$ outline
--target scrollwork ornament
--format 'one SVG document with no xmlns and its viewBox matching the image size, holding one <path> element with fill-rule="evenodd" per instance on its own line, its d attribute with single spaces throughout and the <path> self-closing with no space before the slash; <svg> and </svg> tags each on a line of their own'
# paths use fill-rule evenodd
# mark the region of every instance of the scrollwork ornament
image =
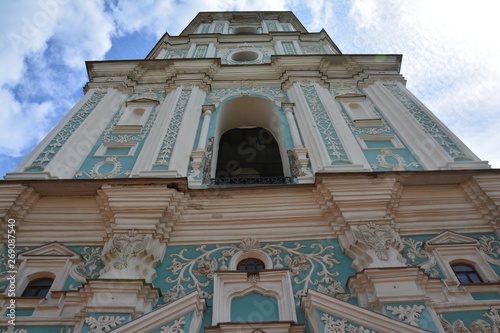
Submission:
<svg viewBox="0 0 500 333">
<path fill-rule="evenodd" d="M 500 266 L 500 242 L 492 236 L 483 236 L 479 238 L 479 241 L 481 254 L 486 261 L 493 265 Z"/>
<path fill-rule="evenodd" d="M 380 153 L 376 157 L 379 164 L 371 164 L 372 169 L 377 169 L 381 167 L 389 169 L 396 171 L 400 171 L 405 170 L 410 167 L 414 167 L 416 168 L 420 166 L 418 163 L 414 162 L 407 164 L 404 158 L 400 155 L 393 153 L 390 148 L 381 148 Z M 390 163 L 385 159 L 388 157 L 393 157 L 397 162 L 397 164 Z"/>
<path fill-rule="evenodd" d="M 83 251 L 81 254 L 82 260 L 70 270 L 70 276 L 76 281 L 81 283 L 85 283 L 89 279 L 95 278 L 99 276 L 99 272 L 95 270 L 98 268 L 98 262 L 100 259 L 101 253 L 101 249 L 98 247 L 84 247 Z"/>
<path fill-rule="evenodd" d="M 483 320 L 479 319 L 475 321 L 470 324 L 469 329 L 462 320 L 457 320 L 452 323 L 448 322 L 441 313 L 440 317 L 440 321 L 444 329 L 445 333 L 494 333 L 500 331 L 500 314 L 497 308 L 493 308 L 488 312 L 483 314 L 483 317 L 488 318 L 492 323 L 492 325 Z"/>
<path fill-rule="evenodd" d="M 162 326 L 161 329 L 160 333 L 184 333 L 184 330 L 181 328 L 186 324 L 185 319 L 185 317 L 183 316 L 176 320 L 175 320 L 173 324 L 169 326 Z"/>
<path fill-rule="evenodd" d="M 362 326 L 356 327 L 351 324 L 347 325 L 347 319 L 341 319 L 335 320 L 335 318 L 325 313 L 324 313 L 321 319 L 321 321 L 325 324 L 324 328 L 323 333 L 377 333 L 372 330 L 366 329 Z"/>
<path fill-rule="evenodd" d="M 125 317 L 115 316 L 110 316 L 104 315 L 106 316 L 99 316 L 97 319 L 93 317 L 89 317 L 85 318 L 85 322 L 90 328 L 90 332 L 93 333 L 109 332 L 111 329 L 115 328 L 122 323 L 125 319 Z"/>
<path fill-rule="evenodd" d="M 391 311 L 392 315 L 397 315 L 399 319 L 410 325 L 418 327 L 418 323 L 420 320 L 421 314 L 425 308 L 423 305 L 415 305 L 411 306 L 407 305 L 406 306 L 401 305 L 397 306 L 387 306 L 387 310 Z"/>
<path fill-rule="evenodd" d="M 403 245 L 408 246 L 406 256 L 411 260 L 410 265 L 414 266 L 418 266 L 426 272 L 430 274 L 430 277 L 438 277 L 439 272 L 434 268 L 437 264 L 436 258 L 430 253 L 424 250 L 422 246 L 423 242 L 410 238 L 407 238 L 402 240 Z M 428 260 L 421 262 L 416 261 L 416 257 Z"/>
<path fill-rule="evenodd" d="M 324 246 L 315 242 L 308 247 L 313 250 L 308 253 L 306 246 L 295 242 L 293 246 L 286 246 L 283 242 L 275 244 L 262 244 L 255 239 L 246 238 L 236 245 L 217 245 L 209 250 L 205 244 L 196 249 L 196 257 L 187 256 L 187 249 L 183 249 L 178 253 L 171 254 L 172 259 L 171 265 L 165 269 L 171 272 L 171 276 L 166 277 L 166 282 L 172 285 L 164 295 L 164 300 L 172 300 L 187 292 L 187 289 L 196 290 L 206 298 L 212 298 L 211 294 L 204 290 L 213 280 L 215 271 L 227 269 L 227 261 L 238 253 L 253 251 L 263 251 L 273 260 L 275 269 L 289 268 L 296 286 L 295 297 L 304 296 L 309 288 L 322 286 L 331 293 L 336 293 L 342 291 L 336 287 L 328 287 L 337 282 L 334 278 L 338 276 L 338 272 L 332 271 L 333 266 L 341 263 L 334 258 L 333 246 Z"/>
</svg>

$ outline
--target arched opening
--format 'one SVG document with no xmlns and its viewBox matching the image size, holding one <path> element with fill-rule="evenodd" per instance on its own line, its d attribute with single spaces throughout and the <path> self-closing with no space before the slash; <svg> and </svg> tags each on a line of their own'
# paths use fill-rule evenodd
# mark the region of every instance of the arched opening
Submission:
<svg viewBox="0 0 500 333">
<path fill-rule="evenodd" d="M 38 278 L 40 279 L 36 279 L 29 282 L 22 294 L 21 297 L 45 297 L 50 289 L 54 280 L 51 278 Z"/>
<path fill-rule="evenodd" d="M 219 145 L 219 151 L 216 174 L 216 178 L 255 178 L 284 177 L 283 170 L 283 164 L 281 158 L 278 144 L 270 132 L 260 127 L 240 128 L 232 129 L 224 133 L 221 137 Z"/>
<path fill-rule="evenodd" d="M 290 175 L 290 170 L 281 121 L 279 112 L 274 104 L 266 99 L 255 97 L 239 97 L 227 101 L 220 107 L 217 122 L 214 144 L 213 160 L 211 164 L 211 184 L 216 185 L 239 184 L 281 184 L 291 182 Z"/>
<path fill-rule="evenodd" d="M 264 262 L 259 259 L 255 258 L 247 258 L 240 261 L 237 266 L 237 270 L 242 271 L 253 271 L 264 270 L 265 266 Z"/>
<path fill-rule="evenodd" d="M 455 263 L 451 265 L 451 267 L 461 284 L 479 283 L 482 283 L 483 281 L 479 274 L 475 268 L 475 267 L 469 264 L 460 262 L 459 263 Z"/>
</svg>

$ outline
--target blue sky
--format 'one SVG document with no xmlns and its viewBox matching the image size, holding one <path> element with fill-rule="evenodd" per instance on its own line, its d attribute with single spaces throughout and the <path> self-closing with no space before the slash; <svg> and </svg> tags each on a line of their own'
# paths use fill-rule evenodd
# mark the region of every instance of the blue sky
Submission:
<svg viewBox="0 0 500 333">
<path fill-rule="evenodd" d="M 497 41 L 500 22 L 496 16 L 496 1 L 421 0 L 417 1 L 395 0 L 307 0 L 208 0 L 174 1 L 144 0 L 140 1 L 64 0 L 0 0 L 0 152 L 0 178 L 7 172 L 11 172 L 82 96 L 82 88 L 87 80 L 85 60 L 143 59 L 163 34 L 178 35 L 199 11 L 252 10 L 292 10 L 310 32 L 316 32 L 324 28 L 344 54 L 372 53 L 403 54 L 402 73 L 408 81 L 407 87 L 426 105 L 467 145 L 483 160 L 488 160 L 493 167 L 500 168 L 500 91 L 500 45 Z"/>
</svg>

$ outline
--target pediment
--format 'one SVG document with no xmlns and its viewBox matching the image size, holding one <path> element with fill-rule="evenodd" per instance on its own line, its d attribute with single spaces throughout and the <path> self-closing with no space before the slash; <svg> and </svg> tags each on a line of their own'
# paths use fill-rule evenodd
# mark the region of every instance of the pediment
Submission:
<svg viewBox="0 0 500 333">
<path fill-rule="evenodd" d="M 323 333 L 321 322 L 325 320 L 324 318 L 334 318 L 341 326 L 345 323 L 361 326 L 365 329 L 386 333 L 428 333 L 429 331 L 406 323 L 358 306 L 332 297 L 314 290 L 308 290 L 307 296 L 301 300 L 301 307 L 304 311 L 311 328 L 312 333 Z M 322 311 L 323 317 L 318 316 Z M 329 323 L 334 325 L 336 323 Z"/>
<path fill-rule="evenodd" d="M 57 242 L 53 242 L 48 244 L 25 251 L 19 254 L 19 259 L 25 259 L 35 257 L 66 257 L 70 259 L 78 260 L 82 259 L 79 253 Z"/>
<path fill-rule="evenodd" d="M 139 99 L 130 100 L 126 102 L 126 106 L 133 105 L 158 105 L 159 103 L 159 101 L 154 99 L 146 98 L 137 98 Z"/>
<path fill-rule="evenodd" d="M 161 306 L 155 310 L 148 313 L 113 330 L 113 333 L 124 332 L 149 332 L 158 328 L 165 326 L 169 324 L 165 331 L 171 332 L 175 331 L 174 326 L 179 327 L 181 333 L 184 325 L 189 328 L 189 332 L 199 332 L 200 330 L 203 311 L 206 309 L 205 301 L 199 297 L 198 292 L 193 292 L 166 305 Z M 190 323 L 185 321 L 186 315 L 194 311 L 194 314 Z"/>
<path fill-rule="evenodd" d="M 431 248 L 440 247 L 445 247 L 456 246 L 460 245 L 462 248 L 464 245 L 473 246 L 479 246 L 478 240 L 472 237 L 454 232 L 450 231 L 446 231 L 430 239 L 425 242 L 424 247 L 426 250 Z"/>
</svg>

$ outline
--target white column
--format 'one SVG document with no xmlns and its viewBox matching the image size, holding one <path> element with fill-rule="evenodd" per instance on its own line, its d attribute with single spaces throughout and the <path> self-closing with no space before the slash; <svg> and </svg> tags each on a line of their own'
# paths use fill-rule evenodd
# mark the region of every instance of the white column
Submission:
<svg viewBox="0 0 500 333">
<path fill-rule="evenodd" d="M 303 144 L 302 144 L 298 130 L 293 112 L 294 103 L 283 103 L 282 106 L 284 110 L 288 123 L 291 133 L 294 146 L 294 148 L 303 148 Z"/>
<path fill-rule="evenodd" d="M 197 147 L 197 150 L 204 150 L 205 148 L 208 132 L 210 121 L 212 115 L 212 111 L 215 109 L 215 105 L 204 105 L 202 106 L 203 116 L 203 122 L 202 126 Z"/>
</svg>

